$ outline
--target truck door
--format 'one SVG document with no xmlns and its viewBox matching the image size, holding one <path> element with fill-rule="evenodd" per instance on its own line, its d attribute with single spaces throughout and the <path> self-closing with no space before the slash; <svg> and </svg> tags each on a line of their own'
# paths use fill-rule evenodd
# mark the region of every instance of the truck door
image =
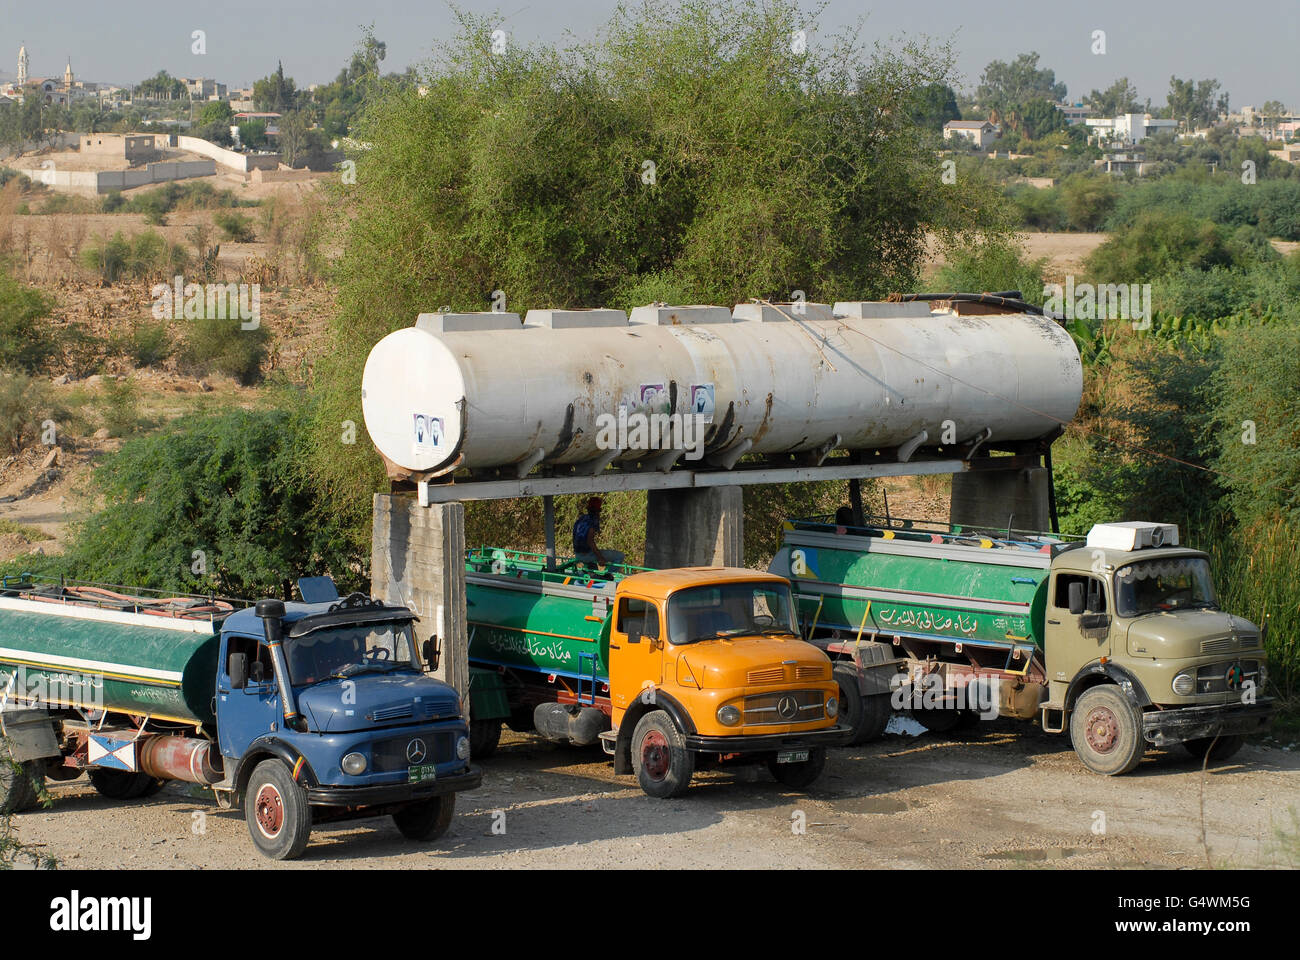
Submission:
<svg viewBox="0 0 1300 960">
<path fill-rule="evenodd" d="M 1083 666 L 1101 657 L 1110 657 L 1110 612 L 1104 583 L 1101 578 L 1081 573 L 1059 572 L 1054 575 L 1050 601 L 1046 612 L 1047 634 L 1047 654 L 1049 679 L 1068 680 Z"/>
<path fill-rule="evenodd" d="M 279 694 L 275 681 L 271 655 L 262 637 L 231 635 L 227 640 L 225 652 L 219 665 L 217 681 L 217 724 L 220 749 L 224 756 L 239 757 L 251 742 L 264 735 L 278 729 L 282 717 Z M 242 687 L 236 687 L 231 676 L 231 662 L 236 655 L 244 655 L 246 676 Z"/>
<path fill-rule="evenodd" d="M 612 705 L 619 710 L 626 710 L 646 686 L 659 686 L 663 677 L 663 659 L 662 618 L 658 607 L 654 601 L 634 596 L 619 596 L 610 636 L 610 686 Z"/>
</svg>

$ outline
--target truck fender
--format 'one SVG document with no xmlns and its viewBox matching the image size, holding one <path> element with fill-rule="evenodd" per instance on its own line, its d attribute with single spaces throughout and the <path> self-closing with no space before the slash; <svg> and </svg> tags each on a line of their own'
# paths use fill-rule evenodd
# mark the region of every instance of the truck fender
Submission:
<svg viewBox="0 0 1300 960">
<path fill-rule="evenodd" d="M 1080 669 L 1071 681 L 1067 691 L 1065 706 L 1067 712 L 1073 708 L 1073 704 L 1082 693 L 1091 687 L 1108 681 L 1117 685 L 1137 710 L 1141 711 L 1152 702 L 1140 681 L 1128 670 L 1112 663 L 1093 662 Z"/>
<path fill-rule="evenodd" d="M 680 731 L 686 734 L 694 734 L 696 730 L 689 713 L 680 702 L 659 688 L 654 688 L 652 701 L 642 693 L 626 711 L 619 726 L 614 755 L 615 774 L 628 774 L 632 772 L 631 755 L 631 738 L 637 723 L 646 713 L 656 709 L 661 709 L 668 713 Z"/>
<path fill-rule="evenodd" d="M 319 782 L 309 762 L 294 748 L 279 738 L 269 736 L 253 741 L 238 762 L 233 779 L 236 792 L 241 793 L 245 789 L 255 767 L 264 759 L 275 757 L 283 761 L 290 770 L 296 781 L 305 788 L 317 786 Z"/>
</svg>

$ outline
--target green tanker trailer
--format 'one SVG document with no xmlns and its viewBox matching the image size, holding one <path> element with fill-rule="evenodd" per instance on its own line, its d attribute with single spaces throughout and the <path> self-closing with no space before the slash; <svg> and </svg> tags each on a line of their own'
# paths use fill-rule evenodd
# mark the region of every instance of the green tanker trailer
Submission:
<svg viewBox="0 0 1300 960">
<path fill-rule="evenodd" d="M 409 839 L 433 839 L 447 830 L 453 813 L 455 791 L 476 787 L 482 775 L 469 765 L 469 741 L 458 695 L 443 682 L 425 676 L 412 629 L 413 613 L 356 594 L 340 599 L 327 577 L 300 580 L 303 603 L 262 600 L 254 608 L 198 597 L 147 597 L 91 584 L 21 577 L 0 581 L 0 813 L 32 809 L 44 779 L 71 780 L 85 771 L 99 793 L 119 801 L 149 795 L 170 779 L 211 787 L 222 808 L 242 801 L 251 839 L 261 853 L 279 860 L 298 856 L 305 848 L 314 822 L 388 815 Z"/>
<path fill-rule="evenodd" d="M 893 709 L 904 709 L 931 730 L 948 730 L 981 715 L 1038 718 L 1047 732 L 1069 733 L 1080 760 L 1094 772 L 1119 775 L 1136 767 L 1148 747 L 1182 743 L 1193 755 L 1226 758 L 1238 749 L 1245 735 L 1267 729 L 1273 705 L 1259 694 L 1267 674 L 1261 632 L 1254 624 L 1218 609 L 1207 554 L 1179 546 L 1177 526 L 1142 522 L 1098 524 L 1084 538 L 895 521 L 850 528 L 820 517 L 788 523 L 770 570 L 793 581 L 804 635 L 831 655 L 853 743 L 881 735 Z"/>
</svg>

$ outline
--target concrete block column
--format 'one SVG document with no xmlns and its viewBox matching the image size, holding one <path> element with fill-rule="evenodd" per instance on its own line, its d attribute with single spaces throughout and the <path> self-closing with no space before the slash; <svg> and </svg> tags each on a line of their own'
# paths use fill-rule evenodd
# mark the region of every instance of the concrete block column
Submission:
<svg viewBox="0 0 1300 960">
<path fill-rule="evenodd" d="M 467 717 L 469 710 L 469 666 L 466 618 L 465 541 L 464 504 L 456 502 L 421 507 L 413 496 L 376 494 L 373 506 L 372 563 L 372 595 L 387 602 L 410 607 L 421 619 L 414 625 L 418 643 L 437 635 L 441 640 L 441 661 L 435 675 L 452 685 L 462 696 Z"/>
<path fill-rule="evenodd" d="M 1050 531 L 1049 485 L 1050 474 L 1043 466 L 1011 470 L 969 471 L 953 475 L 950 509 L 950 523 L 999 529 L 1010 527 L 1021 530 Z"/>
<path fill-rule="evenodd" d="M 743 562 L 743 499 L 741 486 L 655 490 L 647 492 L 645 565 L 660 568 L 686 566 L 740 566 Z"/>
</svg>

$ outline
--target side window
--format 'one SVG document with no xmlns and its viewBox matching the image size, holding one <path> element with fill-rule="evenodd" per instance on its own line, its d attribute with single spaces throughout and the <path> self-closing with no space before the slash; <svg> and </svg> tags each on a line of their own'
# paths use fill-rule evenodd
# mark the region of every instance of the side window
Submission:
<svg viewBox="0 0 1300 960">
<path fill-rule="evenodd" d="M 654 603 L 639 598 L 623 597 L 619 603 L 616 627 L 619 632 L 626 634 L 638 633 L 648 638 L 657 639 L 660 634 L 658 609 Z"/>
<path fill-rule="evenodd" d="M 263 641 L 258 638 L 231 636 L 228 642 L 227 660 L 225 670 L 228 677 L 230 670 L 230 657 L 239 653 L 245 654 L 248 670 L 249 684 L 253 683 L 256 672 L 253 664 L 260 663 L 262 683 L 269 682 L 273 677 L 273 666 L 270 651 Z"/>
<path fill-rule="evenodd" d="M 1069 611 L 1069 589 L 1071 584 L 1078 583 L 1084 587 L 1085 609 L 1090 613 L 1106 613 L 1106 599 L 1102 581 L 1094 577 L 1081 574 L 1058 574 L 1056 581 L 1056 586 L 1052 604 L 1057 608 Z"/>
</svg>

